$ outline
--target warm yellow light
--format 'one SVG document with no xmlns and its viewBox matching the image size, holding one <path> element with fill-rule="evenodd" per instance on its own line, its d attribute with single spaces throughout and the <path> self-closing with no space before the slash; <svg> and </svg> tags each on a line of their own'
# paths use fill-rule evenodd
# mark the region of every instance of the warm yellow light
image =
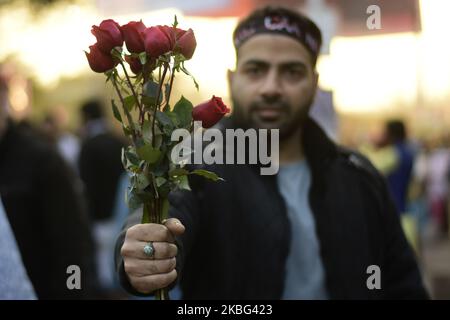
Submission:
<svg viewBox="0 0 450 320">
<path fill-rule="evenodd" d="M 0 60 L 10 56 L 16 57 L 41 84 L 48 87 L 55 85 L 61 77 L 73 77 L 92 72 L 89 68 L 83 51 L 96 41 L 90 32 L 91 26 L 106 18 L 112 18 L 122 24 L 132 20 L 142 19 L 147 25 L 164 24 L 171 24 L 176 13 L 181 28 L 193 28 L 197 38 L 198 45 L 194 58 L 185 64 L 199 82 L 201 89 L 200 93 L 189 97 L 195 101 L 213 94 L 228 98 L 226 70 L 234 67 L 235 57 L 231 37 L 233 29 L 237 22 L 237 18 L 208 18 L 186 17 L 178 10 L 173 8 L 157 11 L 110 17 L 103 17 L 91 6 L 81 4 L 89 2 L 77 2 L 71 5 L 57 5 L 37 16 L 33 16 L 27 7 L 19 6 L 3 6 L 0 12 L 0 38 L 2 42 L 0 49 Z M 450 30 L 450 21 L 446 18 L 450 10 L 450 0 L 420 0 L 423 31 L 418 35 L 410 33 L 352 38 L 336 38 L 332 41 L 329 55 L 320 58 L 318 66 L 321 87 L 334 91 L 335 103 L 339 111 L 350 112 L 361 112 L 387 110 L 392 108 L 413 106 L 417 104 L 419 95 L 429 103 L 435 100 L 448 98 L 450 94 L 450 42 L 446 41 Z M 192 87 L 190 82 L 185 88 Z M 183 85 L 183 80 L 176 83 Z"/>
<path fill-rule="evenodd" d="M 19 78 L 15 77 L 16 78 L 12 78 L 9 84 L 9 99 L 11 108 L 14 114 L 21 114 L 26 110 L 29 105 L 29 98 L 27 92 L 27 83 L 23 78 Z"/>
<path fill-rule="evenodd" d="M 375 111 L 413 104 L 416 98 L 417 74 L 416 68 L 418 63 L 416 54 L 417 50 L 416 37 L 412 34 L 395 34 L 397 35 L 376 36 L 349 38 L 336 38 L 332 41 L 330 51 L 331 55 L 319 64 L 320 80 L 323 85 L 334 90 L 335 103 L 340 111 L 350 112 Z"/>
</svg>

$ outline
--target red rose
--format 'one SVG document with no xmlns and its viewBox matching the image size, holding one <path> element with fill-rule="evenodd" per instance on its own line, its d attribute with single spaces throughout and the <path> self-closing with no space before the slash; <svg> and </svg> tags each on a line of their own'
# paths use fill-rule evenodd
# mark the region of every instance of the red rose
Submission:
<svg viewBox="0 0 450 320">
<path fill-rule="evenodd" d="M 109 19 L 101 22 L 99 26 L 92 26 L 92 33 L 97 39 L 98 48 L 106 54 L 110 54 L 111 50 L 115 47 L 121 47 L 123 44 L 123 39 L 120 27 L 113 19 Z"/>
<path fill-rule="evenodd" d="M 158 26 L 154 27 L 147 28 L 141 33 L 143 37 L 144 42 L 145 50 L 150 57 L 157 59 L 161 55 L 165 54 L 173 49 L 173 40 L 171 36 L 167 26 Z"/>
<path fill-rule="evenodd" d="M 132 21 L 125 25 L 121 26 L 121 30 L 127 48 L 130 53 L 140 53 L 145 51 L 144 41 L 141 33 L 145 31 L 146 27 L 142 21 Z"/>
<path fill-rule="evenodd" d="M 199 105 L 193 108 L 192 115 L 194 121 L 202 121 L 202 128 L 209 128 L 215 125 L 226 113 L 230 112 L 230 109 L 225 105 L 220 97 L 213 96 L 210 100 Z"/>
<path fill-rule="evenodd" d="M 185 30 L 177 29 L 176 32 L 176 38 L 177 38 L 175 50 L 173 51 L 181 53 L 187 60 L 192 58 L 193 55 L 196 48 L 197 43 L 196 42 L 195 36 L 192 29 L 190 29 L 186 31 Z"/>
<path fill-rule="evenodd" d="M 126 55 L 125 58 L 126 62 L 130 65 L 130 68 L 134 74 L 137 74 L 141 72 L 143 67 L 138 57 L 133 57 L 130 55 Z"/>
<path fill-rule="evenodd" d="M 98 47 L 98 43 L 89 47 L 90 51 L 90 53 L 85 52 L 88 62 L 92 70 L 96 72 L 101 73 L 105 72 L 115 67 L 118 63 L 113 60 L 112 56 L 101 51 Z"/>
</svg>

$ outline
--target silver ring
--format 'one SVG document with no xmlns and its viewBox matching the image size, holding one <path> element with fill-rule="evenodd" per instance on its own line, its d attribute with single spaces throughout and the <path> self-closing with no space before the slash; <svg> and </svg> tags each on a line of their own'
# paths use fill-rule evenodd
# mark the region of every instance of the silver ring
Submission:
<svg viewBox="0 0 450 320">
<path fill-rule="evenodd" d="M 154 256 L 155 250 L 152 242 L 148 242 L 144 247 L 143 250 L 145 255 L 149 257 L 153 257 Z"/>
</svg>

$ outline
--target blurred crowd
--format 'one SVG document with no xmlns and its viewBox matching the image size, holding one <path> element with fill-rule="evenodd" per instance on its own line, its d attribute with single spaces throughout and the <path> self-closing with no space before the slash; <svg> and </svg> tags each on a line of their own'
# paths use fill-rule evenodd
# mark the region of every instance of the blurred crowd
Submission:
<svg viewBox="0 0 450 320">
<path fill-rule="evenodd" d="M 421 236 L 425 236 L 424 232 L 428 232 L 428 236 L 437 238 L 448 237 L 449 215 L 450 149 L 450 141 L 449 136 L 444 134 L 439 138 L 421 141 L 408 136 L 406 125 L 402 120 L 392 120 L 385 123 L 383 130 L 364 145 L 360 146 L 360 151 L 366 155 L 374 165 L 386 177 L 394 201 L 404 221 L 413 221 L 408 223 L 414 223 L 414 226 L 407 226 L 413 234 L 411 240 L 416 249 Z"/>
<path fill-rule="evenodd" d="M 3 77 L 0 83 L 0 172 L 0 229 L 5 230 L 0 233 L 2 246 L 0 250 L 3 256 L 0 266 L 0 298 L 78 299 L 119 298 L 124 296 L 115 279 L 113 256 L 115 239 L 128 212 L 124 199 L 127 183 L 121 160 L 121 149 L 127 142 L 112 129 L 105 115 L 105 108 L 100 100 L 92 99 L 79 106 L 82 122 L 78 131 L 73 133 L 67 130 L 67 114 L 63 107 L 54 107 L 39 124 L 26 121 L 13 121 L 9 114 L 7 78 Z M 69 289 L 70 266 L 80 267 L 81 290 Z M 23 270 L 19 278 L 17 270 Z"/>
</svg>

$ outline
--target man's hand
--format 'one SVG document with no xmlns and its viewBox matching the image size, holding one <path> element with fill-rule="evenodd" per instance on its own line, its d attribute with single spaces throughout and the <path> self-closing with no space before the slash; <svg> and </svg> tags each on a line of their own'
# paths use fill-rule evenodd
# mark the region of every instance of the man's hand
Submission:
<svg viewBox="0 0 450 320">
<path fill-rule="evenodd" d="M 185 229 L 178 219 L 170 218 L 163 225 L 157 224 L 139 224 L 131 227 L 127 230 L 124 243 L 121 249 L 121 254 L 123 258 L 125 271 L 132 286 L 140 293 L 150 293 L 158 289 L 166 287 L 176 279 L 177 273 L 175 269 L 176 263 L 177 247 L 174 243 L 174 237 L 183 234 Z M 154 252 L 153 257 L 146 256 L 144 252 L 144 246 L 150 242 L 153 242 Z"/>
</svg>

